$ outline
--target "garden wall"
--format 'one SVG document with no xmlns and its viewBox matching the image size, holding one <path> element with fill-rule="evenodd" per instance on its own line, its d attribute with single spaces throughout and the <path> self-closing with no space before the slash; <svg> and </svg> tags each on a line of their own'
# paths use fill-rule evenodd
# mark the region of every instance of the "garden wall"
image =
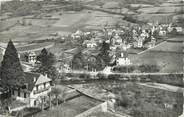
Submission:
<svg viewBox="0 0 184 117">
<path fill-rule="evenodd" d="M 107 112 L 107 102 L 105 102 L 92 108 L 74 117 L 86 117 L 92 113 L 96 112 L 94 113 L 99 112 Z"/>
</svg>

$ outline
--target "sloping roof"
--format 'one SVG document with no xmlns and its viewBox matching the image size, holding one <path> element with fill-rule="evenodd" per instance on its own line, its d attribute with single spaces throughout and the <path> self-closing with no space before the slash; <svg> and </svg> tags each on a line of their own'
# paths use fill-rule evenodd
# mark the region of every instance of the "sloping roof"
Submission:
<svg viewBox="0 0 184 117">
<path fill-rule="evenodd" d="M 35 80 L 37 80 L 39 77 L 41 75 L 37 73 L 25 72 L 25 85 L 27 82 L 28 86 L 28 91 L 32 91 L 35 85 L 34 79 Z"/>
<path fill-rule="evenodd" d="M 46 76 L 40 75 L 40 76 L 37 80 L 35 84 L 36 85 L 38 85 L 46 82 L 50 82 L 52 80 Z"/>
<path fill-rule="evenodd" d="M 26 84 L 28 85 L 27 89 L 28 91 L 32 91 L 35 85 L 41 84 L 42 83 L 49 82 L 52 80 L 50 79 L 46 76 L 41 75 L 43 74 L 29 72 L 25 72 L 25 80 L 26 78 L 25 83 Z"/>
</svg>

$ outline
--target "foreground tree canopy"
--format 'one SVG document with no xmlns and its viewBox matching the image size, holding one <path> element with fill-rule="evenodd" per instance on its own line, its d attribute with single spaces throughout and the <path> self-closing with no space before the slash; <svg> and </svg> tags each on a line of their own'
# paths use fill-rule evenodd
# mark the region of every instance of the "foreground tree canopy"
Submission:
<svg viewBox="0 0 184 117">
<path fill-rule="evenodd" d="M 9 86 L 16 85 L 20 86 L 24 81 L 24 73 L 20 62 L 19 59 L 17 51 L 12 41 L 10 40 L 7 46 L 5 53 L 3 57 L 3 59 L 1 67 L 1 75 L 0 73 L 1 77 L 2 85 L 5 86 Z"/>
</svg>

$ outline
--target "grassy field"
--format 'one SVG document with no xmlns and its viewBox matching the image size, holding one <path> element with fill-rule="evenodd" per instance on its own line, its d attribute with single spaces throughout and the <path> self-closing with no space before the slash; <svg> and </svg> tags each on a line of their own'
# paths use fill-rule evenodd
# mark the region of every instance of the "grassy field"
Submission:
<svg viewBox="0 0 184 117">
<path fill-rule="evenodd" d="M 35 51 L 42 50 L 44 48 L 52 48 L 50 47 L 54 46 L 54 44 L 49 42 L 44 42 L 46 43 L 35 43 L 30 45 L 19 47 L 16 49 L 20 52 L 24 52 Z"/>
<path fill-rule="evenodd" d="M 133 83 L 125 83 L 127 84 L 122 84 L 122 87 L 117 88 L 113 88 L 113 92 L 118 95 L 120 94 L 121 96 L 122 101 L 121 103 L 117 103 L 116 107 L 116 111 L 120 112 L 124 112 L 128 114 L 128 113 L 134 116 L 135 117 L 156 117 L 154 116 L 161 117 L 175 117 L 181 114 L 182 110 L 182 105 L 183 100 L 182 93 L 175 93 L 163 90 L 152 88 L 150 88 Z M 168 105 L 170 106 L 165 106 Z"/>
<path fill-rule="evenodd" d="M 137 65 L 144 64 L 148 64 L 153 65 L 155 64 L 159 66 L 160 68 L 160 72 L 182 72 L 182 67 L 184 66 L 180 63 L 183 63 L 183 53 L 182 55 L 183 49 L 183 43 L 179 42 L 169 42 L 165 41 L 156 46 L 156 47 L 144 52 L 144 53 L 136 55 L 131 55 L 129 56 L 132 63 Z M 182 38 L 174 38 L 172 39 L 168 39 L 171 40 L 182 40 Z"/>
<path fill-rule="evenodd" d="M 130 57 L 131 62 L 136 65 L 147 64 L 151 65 L 155 65 L 155 64 L 159 66 L 160 68 L 160 72 L 172 72 L 170 73 L 177 72 L 182 72 L 183 70 L 183 65 L 180 63 L 183 63 L 183 54 L 172 53 L 168 52 L 159 52 L 153 51 L 150 51 L 146 52 L 142 54 Z"/>
<path fill-rule="evenodd" d="M 156 7 L 152 7 L 140 8 L 138 11 L 138 12 L 150 14 L 162 12 L 160 13 L 175 13 L 177 11 L 181 10 L 181 7 L 179 6 L 169 6 L 171 5 L 167 6 Z"/>
<path fill-rule="evenodd" d="M 109 14 L 104 12 L 98 11 L 93 10 L 95 11 L 84 10 L 76 12 L 74 11 L 65 11 L 61 10 L 59 11 L 55 11 L 48 13 L 41 13 L 37 16 L 41 17 L 41 19 L 35 18 L 35 16 L 29 15 L 31 16 L 26 16 L 26 21 L 25 19 L 26 24 L 25 26 L 19 25 L 17 25 L 11 28 L 10 27 L 14 25 L 17 21 L 18 20 L 22 21 L 20 20 L 24 17 L 11 18 L 7 20 L 3 21 L 0 21 L 0 41 L 4 41 L 4 42 L 10 39 L 18 41 L 27 41 L 43 39 L 47 39 L 49 36 L 49 34 L 58 32 L 61 35 L 67 35 L 72 32 L 74 32 L 78 29 L 101 29 L 103 28 L 105 24 L 114 25 L 118 22 L 123 25 L 126 25 L 131 22 L 129 22 L 122 20 L 124 16 L 120 15 Z M 170 12 L 174 12 L 180 10 L 180 6 L 173 6 L 173 4 L 161 4 L 156 6 L 154 5 L 158 3 L 158 1 L 144 0 L 135 0 L 131 1 L 123 0 L 112 0 L 114 1 L 108 0 L 99 0 L 101 1 L 93 0 L 89 0 L 82 3 L 85 4 L 90 5 L 95 7 L 96 6 L 104 5 L 104 9 L 112 8 L 108 10 L 114 11 L 113 10 L 114 7 L 118 10 L 113 12 L 121 12 L 116 8 L 121 6 L 122 10 L 122 12 L 126 13 L 136 11 L 131 9 L 133 7 L 127 8 L 127 5 L 135 6 L 137 5 L 139 6 L 137 10 L 135 10 L 141 13 L 136 14 L 136 19 L 140 20 L 141 21 L 150 21 L 150 22 L 159 20 L 159 21 L 164 19 L 161 18 L 173 16 L 172 15 L 174 14 Z M 159 3 L 161 3 L 166 0 L 161 0 L 163 1 L 159 1 Z M 162 12 L 161 15 L 157 13 Z M 122 3 L 119 6 L 118 3 Z M 3 29 L 8 29 L 3 31 L 2 32 Z"/>
<path fill-rule="evenodd" d="M 85 23 L 86 27 L 84 28 L 88 28 L 91 29 L 89 28 L 96 29 L 94 28 L 101 29 L 105 26 L 104 25 L 108 24 L 109 25 L 114 25 L 118 22 L 123 22 L 122 20 L 123 16 L 114 15 L 98 11 L 92 11 L 91 16 L 90 14 L 90 19 Z"/>
<path fill-rule="evenodd" d="M 158 46 L 157 47 L 152 49 L 151 51 L 158 51 L 171 52 L 181 53 L 183 50 L 183 44 L 180 42 L 164 42 Z"/>
</svg>

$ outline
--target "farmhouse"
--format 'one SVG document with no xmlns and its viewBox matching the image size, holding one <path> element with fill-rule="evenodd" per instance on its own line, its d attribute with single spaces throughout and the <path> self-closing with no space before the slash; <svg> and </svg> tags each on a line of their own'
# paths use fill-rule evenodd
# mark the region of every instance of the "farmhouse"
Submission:
<svg viewBox="0 0 184 117">
<path fill-rule="evenodd" d="M 33 65 L 35 64 L 37 60 L 36 61 L 37 56 L 35 52 L 30 52 L 28 56 L 28 62 Z"/>
<path fill-rule="evenodd" d="M 123 51 L 120 56 L 117 60 L 117 65 L 121 65 L 119 66 L 124 65 L 130 65 L 131 63 L 130 62 L 130 58 L 129 60 L 127 51 Z"/>
<path fill-rule="evenodd" d="M 47 75 L 45 76 L 41 74 L 35 73 L 33 73 L 25 72 L 25 77 L 26 79 L 24 84 L 21 88 L 13 87 L 11 89 L 11 93 L 12 97 L 17 98 L 15 99 L 25 103 L 29 106 L 33 107 L 34 106 L 38 106 L 41 102 L 41 98 L 45 96 L 47 96 L 47 94 L 51 91 L 51 87 L 50 82 L 51 84 L 51 79 L 47 77 Z"/>
</svg>

